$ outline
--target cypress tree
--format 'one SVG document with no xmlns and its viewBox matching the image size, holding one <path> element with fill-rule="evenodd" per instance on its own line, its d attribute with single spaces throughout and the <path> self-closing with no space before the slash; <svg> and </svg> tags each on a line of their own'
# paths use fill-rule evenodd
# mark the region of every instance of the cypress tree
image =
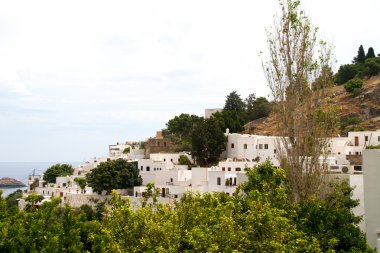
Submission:
<svg viewBox="0 0 380 253">
<path fill-rule="evenodd" d="M 375 58 L 376 56 L 373 48 L 371 47 L 369 47 L 368 51 L 365 58 L 367 59 L 371 58 Z"/>
<path fill-rule="evenodd" d="M 362 45 L 360 45 L 358 52 L 358 54 L 356 58 L 354 59 L 355 63 L 364 63 L 365 61 L 365 54 L 364 49 Z"/>
</svg>

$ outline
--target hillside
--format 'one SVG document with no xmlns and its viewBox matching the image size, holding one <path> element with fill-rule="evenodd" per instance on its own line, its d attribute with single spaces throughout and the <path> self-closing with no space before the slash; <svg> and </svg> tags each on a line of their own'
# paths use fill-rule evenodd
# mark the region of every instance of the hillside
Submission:
<svg viewBox="0 0 380 253">
<path fill-rule="evenodd" d="M 339 115 L 341 127 L 340 131 L 342 135 L 346 135 L 347 131 L 360 130 L 373 130 L 380 129 L 380 75 L 365 80 L 363 86 L 363 91 L 360 95 L 355 97 L 350 93 L 346 92 L 343 85 L 328 88 L 326 94 L 330 94 L 328 98 L 330 102 L 339 105 L 338 115 Z M 279 135 L 276 125 L 276 117 L 272 113 L 269 117 L 258 119 L 250 122 L 246 124 L 244 133 L 264 135 Z"/>
</svg>

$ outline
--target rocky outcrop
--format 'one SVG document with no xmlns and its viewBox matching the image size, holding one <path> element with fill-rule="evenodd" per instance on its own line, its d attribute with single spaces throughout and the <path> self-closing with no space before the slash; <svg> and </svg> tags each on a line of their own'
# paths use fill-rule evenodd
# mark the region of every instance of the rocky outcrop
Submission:
<svg viewBox="0 0 380 253">
<path fill-rule="evenodd" d="M 5 177 L 0 179 L 0 188 L 12 188 L 25 187 L 27 186 L 23 183 L 17 180 L 12 178 Z"/>
</svg>

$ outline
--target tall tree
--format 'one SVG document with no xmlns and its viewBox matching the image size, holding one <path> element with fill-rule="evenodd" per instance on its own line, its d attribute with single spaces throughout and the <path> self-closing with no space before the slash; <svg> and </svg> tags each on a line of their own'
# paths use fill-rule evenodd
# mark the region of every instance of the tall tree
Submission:
<svg viewBox="0 0 380 253">
<path fill-rule="evenodd" d="M 273 30 L 267 32 L 267 41 L 269 52 L 269 60 L 262 63 L 273 98 L 276 103 L 275 110 L 278 120 L 278 129 L 282 137 L 278 149 L 282 168 L 286 171 L 294 202 L 306 199 L 318 193 L 322 183 L 319 159 L 327 145 L 327 138 L 335 129 L 334 113 L 329 113 L 329 108 L 322 107 L 321 99 L 325 97 L 323 87 L 328 84 L 329 77 L 324 75 L 323 68 L 331 64 L 331 51 L 325 42 L 317 40 L 317 31 L 303 11 L 299 9 L 300 2 L 295 0 L 280 0 L 281 14 L 274 22 Z M 318 76 L 322 88 L 312 92 L 312 84 Z"/>
<path fill-rule="evenodd" d="M 240 112 L 244 112 L 245 108 L 245 103 L 237 92 L 238 91 L 233 91 L 228 95 L 226 96 L 225 107 L 224 105 L 224 110 L 234 110 Z"/>
<path fill-rule="evenodd" d="M 206 165 L 218 162 L 221 154 L 225 148 L 226 138 L 217 121 L 212 117 L 209 119 L 205 119 L 202 123 L 197 125 L 194 129 L 192 133 L 192 156 L 196 158 L 198 164 L 202 165 Z"/>
<path fill-rule="evenodd" d="M 369 47 L 368 51 L 365 57 L 367 59 L 371 58 L 375 58 L 376 56 L 373 48 L 371 47 Z"/>
<path fill-rule="evenodd" d="M 354 59 L 354 63 L 364 64 L 362 63 L 364 63 L 366 58 L 364 49 L 362 45 L 361 44 L 358 50 L 358 54 Z"/>
</svg>

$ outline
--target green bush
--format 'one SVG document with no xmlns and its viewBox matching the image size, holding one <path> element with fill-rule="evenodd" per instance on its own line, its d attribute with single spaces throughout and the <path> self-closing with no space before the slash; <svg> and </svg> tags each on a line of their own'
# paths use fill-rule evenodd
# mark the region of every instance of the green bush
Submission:
<svg viewBox="0 0 380 253">
<path fill-rule="evenodd" d="M 376 57 L 377 58 L 372 58 L 366 59 L 364 66 L 364 74 L 369 77 L 377 75 L 380 73 L 380 58 Z"/>
<path fill-rule="evenodd" d="M 356 77 L 352 79 L 347 82 L 344 86 L 344 88 L 345 88 L 347 92 L 353 93 L 355 90 L 356 89 L 361 89 L 363 84 L 363 81 L 358 77 Z"/>
</svg>

